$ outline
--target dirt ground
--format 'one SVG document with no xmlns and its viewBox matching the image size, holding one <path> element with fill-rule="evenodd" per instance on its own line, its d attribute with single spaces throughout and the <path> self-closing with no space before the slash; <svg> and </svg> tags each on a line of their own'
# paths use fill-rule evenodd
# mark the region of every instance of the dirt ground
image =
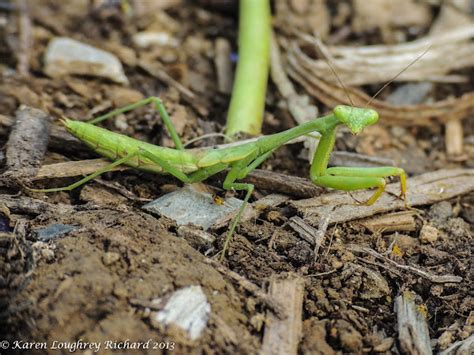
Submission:
<svg viewBox="0 0 474 355">
<path fill-rule="evenodd" d="M 228 225 L 212 229 L 209 234 L 216 238 L 207 243 L 195 239 L 198 228 L 183 229 L 170 219 L 142 211 L 143 204 L 183 186 L 171 177 L 131 170 L 112 172 L 71 192 L 32 193 L 23 186 L 47 187 L 64 186 L 78 177 L 34 179 L 31 174 L 15 175 L 6 149 L 1 152 L 2 173 L 0 199 L 0 339 L 19 344 L 16 353 L 68 353 L 67 349 L 52 350 L 51 342 L 112 342 L 108 350 L 103 347 L 99 353 L 129 353 L 119 345 L 126 341 L 144 343 L 149 340 L 159 349 L 138 349 L 136 353 L 258 353 L 265 345 L 267 331 L 276 312 L 267 291 L 274 280 L 297 280 L 304 286 L 289 312 L 303 312 L 291 327 L 301 326 L 297 352 L 304 354 L 415 352 L 402 346 L 395 302 L 406 291 L 412 292 L 435 353 L 472 337 L 474 328 L 473 269 L 474 181 L 474 133 L 472 101 L 454 115 L 443 100 L 472 96 L 472 63 L 460 65 L 449 72 L 456 80 L 434 80 L 421 101 L 392 103 L 392 107 L 405 104 L 418 105 L 422 116 L 431 104 L 444 112 L 427 113 L 424 121 L 391 120 L 390 115 L 357 137 L 342 129 L 337 135 L 336 151 L 353 153 L 342 164 L 358 164 L 353 157 L 387 158 L 409 174 L 409 200 L 418 201 L 407 208 L 389 193 L 384 197 L 392 201 L 371 210 L 357 204 L 348 193 L 333 193 L 308 186 L 309 163 L 300 157 L 303 143 L 282 147 L 260 169 L 269 177 L 288 176 L 280 185 L 254 175 L 256 190 L 252 197 L 255 215 L 239 225 L 228 254 L 221 264 L 216 257 L 223 245 Z M 184 142 L 208 133 L 223 131 L 230 94 L 218 86 L 216 41 L 225 39 L 233 55 L 237 50 L 237 3 L 233 1 L 72 1 L 37 0 L 0 3 L 0 140 L 5 148 L 20 105 L 38 108 L 53 120 L 49 144 L 41 165 L 98 158 L 95 154 L 60 130 L 58 120 L 64 116 L 82 121 L 148 96 L 160 96 Z M 464 2 L 405 1 L 396 8 L 381 0 L 369 10 L 358 1 L 284 1 L 272 3 L 273 24 L 285 66 L 292 41 L 298 41 L 298 33 L 319 34 L 323 41 L 333 46 L 393 45 L 425 37 L 436 25 L 445 31 L 463 21 L 439 21 L 446 11 L 460 13 Z M 95 76 L 74 75 L 51 78 L 45 74 L 44 52 L 53 37 L 68 37 L 115 54 L 123 65 L 128 85 Z M 193 285 L 200 285 L 211 308 L 203 333 L 193 341 L 180 327 L 162 325 L 155 320 L 157 312 L 174 291 Z M 158 145 L 173 146 L 157 113 L 150 106 L 106 122 L 101 126 Z M 297 125 L 274 78 L 268 84 L 264 129 L 266 135 Z M 336 194 L 353 213 L 366 210 L 358 217 L 332 216 L 326 226 L 315 210 L 319 203 L 331 205 Z M 287 74 L 299 94 L 310 96 L 309 102 L 323 113 L 332 108 L 288 70 Z M 417 191 L 413 177 L 432 177 L 439 170 L 442 187 L 428 193 Z M 142 49 L 133 37 L 143 31 L 161 32 L 161 42 Z M 344 74 L 347 85 L 358 87 L 369 96 L 375 94 L 385 82 L 355 84 Z M 388 100 L 396 90 L 406 90 L 406 82 L 393 82 L 376 100 Z M 258 200 L 276 194 L 285 194 L 279 202 L 259 209 Z M 222 175 L 205 183 L 210 191 L 221 194 Z M 194 146 L 223 143 L 218 137 Z M 310 238 L 322 230 L 319 245 Z M 372 11 L 378 12 L 377 21 L 366 15 Z M 31 348 L 46 341 L 47 349 Z M 38 172 L 38 164 L 24 165 Z M 458 174 L 445 177 L 447 169 Z M 52 232 L 51 227 L 67 229 Z"/>
</svg>

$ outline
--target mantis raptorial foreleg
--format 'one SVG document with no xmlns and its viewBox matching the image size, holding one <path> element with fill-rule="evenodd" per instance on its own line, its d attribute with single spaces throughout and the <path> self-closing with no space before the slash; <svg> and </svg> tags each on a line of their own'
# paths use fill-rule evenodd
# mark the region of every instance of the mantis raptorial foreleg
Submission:
<svg viewBox="0 0 474 355">
<path fill-rule="evenodd" d="M 184 150 L 184 147 L 168 114 L 162 102 L 159 98 L 155 97 L 150 97 L 132 104 L 119 108 L 89 121 L 87 122 L 91 124 L 95 124 L 120 114 L 142 107 L 147 105 L 153 103 L 158 111 L 175 145 L 177 150 Z"/>
<path fill-rule="evenodd" d="M 399 176 L 401 188 L 401 196 L 406 204 L 406 175 L 403 169 L 395 167 L 383 167 L 369 168 L 347 167 L 337 167 L 327 168 L 327 164 L 329 157 L 334 145 L 335 133 L 334 131 L 323 132 L 310 170 L 310 175 L 311 179 L 315 184 L 323 187 L 327 187 L 339 190 L 350 191 L 372 188 L 377 188 L 374 193 L 365 203 L 367 206 L 373 204 L 381 195 L 384 191 L 386 186 L 385 177 L 395 176 Z"/>
<path fill-rule="evenodd" d="M 394 167 L 380 167 L 368 168 L 346 167 L 334 167 L 326 169 L 326 172 L 328 175 L 344 177 L 364 177 L 362 178 L 370 177 L 381 178 L 385 182 L 383 178 L 387 177 L 398 176 L 400 180 L 400 197 L 406 201 L 407 184 L 406 181 L 406 174 L 404 170 L 400 168 Z M 366 204 L 372 204 L 384 190 L 382 187 L 382 189 L 375 199 L 370 203 L 368 202 L 372 200 L 372 197 Z"/>
</svg>

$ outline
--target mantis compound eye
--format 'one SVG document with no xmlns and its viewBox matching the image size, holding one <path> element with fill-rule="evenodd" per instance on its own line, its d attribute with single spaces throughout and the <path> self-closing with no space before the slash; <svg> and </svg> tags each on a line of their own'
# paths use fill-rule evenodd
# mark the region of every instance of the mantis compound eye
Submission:
<svg viewBox="0 0 474 355">
<path fill-rule="evenodd" d="M 353 134 L 357 134 L 361 132 L 367 126 L 375 124 L 378 120 L 379 116 L 378 112 L 372 109 L 354 107 L 345 105 L 337 105 L 333 111 L 335 116 L 343 123 L 350 128 Z"/>
</svg>

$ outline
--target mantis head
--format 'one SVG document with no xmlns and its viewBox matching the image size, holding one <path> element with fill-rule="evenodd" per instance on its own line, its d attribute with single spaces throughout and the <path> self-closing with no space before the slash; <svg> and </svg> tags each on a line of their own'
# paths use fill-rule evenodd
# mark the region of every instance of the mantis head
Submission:
<svg viewBox="0 0 474 355">
<path fill-rule="evenodd" d="M 350 128 L 353 134 L 357 134 L 361 132 L 365 127 L 375 124 L 378 120 L 379 116 L 378 112 L 372 109 L 363 108 L 359 108 L 345 105 L 339 105 L 334 108 L 333 113 L 339 120 Z"/>
</svg>

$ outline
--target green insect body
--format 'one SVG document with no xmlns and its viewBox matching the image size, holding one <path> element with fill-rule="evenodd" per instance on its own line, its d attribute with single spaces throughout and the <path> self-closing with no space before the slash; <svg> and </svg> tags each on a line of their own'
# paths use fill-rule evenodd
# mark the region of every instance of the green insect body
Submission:
<svg viewBox="0 0 474 355">
<path fill-rule="evenodd" d="M 77 182 L 65 187 L 38 190 L 30 189 L 39 192 L 49 192 L 71 190 L 105 172 L 110 171 L 116 166 L 123 164 L 139 169 L 156 173 L 168 173 L 185 183 L 199 182 L 223 170 L 229 168 L 223 184 L 225 190 L 242 190 L 246 192 L 242 206 L 231 224 L 223 249 L 223 255 L 252 193 L 254 188 L 252 184 L 235 182 L 244 178 L 268 158 L 278 147 L 295 138 L 315 132 L 319 132 L 321 137 L 310 167 L 310 180 L 320 186 L 349 191 L 362 189 L 377 188 L 366 204 L 373 204 L 381 195 L 385 188 L 385 177 L 396 176 L 400 177 L 401 197 L 406 201 L 406 176 L 404 170 L 396 167 L 363 168 L 345 167 L 337 167 L 327 168 L 329 158 L 334 146 L 337 126 L 345 125 L 355 134 L 360 133 L 364 128 L 377 122 L 379 117 L 378 113 L 374 110 L 341 105 L 337 106 L 331 114 L 304 123 L 298 126 L 276 134 L 261 137 L 256 141 L 223 148 L 185 149 L 176 132 L 160 99 L 154 96 L 136 103 L 114 110 L 87 123 L 66 119 L 61 120 L 67 130 L 78 138 L 99 154 L 114 162 Z M 154 104 L 165 124 L 177 149 L 157 146 L 97 127 L 95 124 L 109 118 L 145 105 L 150 103 Z"/>
<path fill-rule="evenodd" d="M 137 140 L 122 134 L 116 133 L 89 123 L 67 119 L 63 119 L 62 122 L 68 132 L 75 136 L 97 153 L 113 161 L 125 157 L 128 153 L 142 150 L 146 150 L 153 154 L 160 156 L 167 161 L 172 162 L 173 166 L 185 173 L 190 173 L 198 170 L 198 157 L 194 154 L 188 151 L 184 151 L 158 146 Z M 138 155 L 127 161 L 125 165 L 145 171 L 155 173 L 163 173 L 163 168 L 145 157 Z"/>
</svg>

